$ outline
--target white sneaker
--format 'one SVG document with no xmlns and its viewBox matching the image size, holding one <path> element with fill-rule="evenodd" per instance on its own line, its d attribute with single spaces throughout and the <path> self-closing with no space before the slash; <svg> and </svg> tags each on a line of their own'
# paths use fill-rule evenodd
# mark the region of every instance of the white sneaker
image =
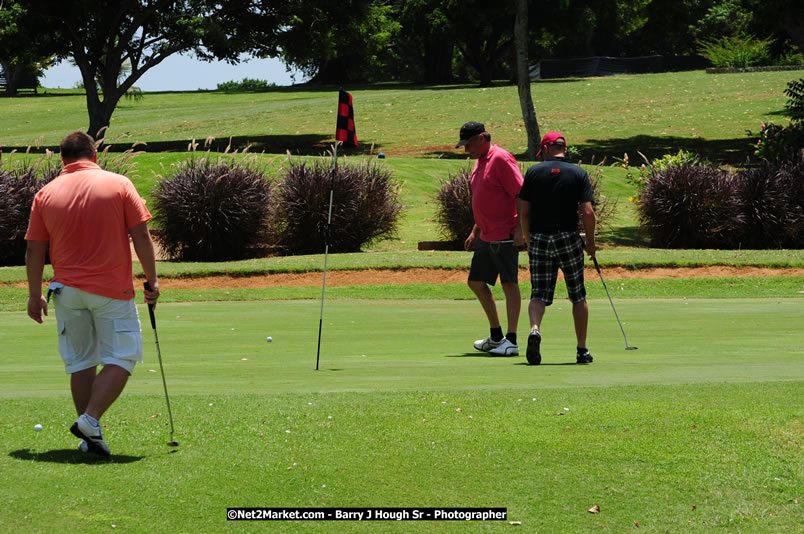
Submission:
<svg viewBox="0 0 804 534">
<path fill-rule="evenodd" d="M 89 447 L 86 441 L 87 440 L 83 440 L 79 443 L 78 448 L 78 450 L 83 453 L 88 453 L 89 451 Z"/>
<path fill-rule="evenodd" d="M 518 346 L 506 338 L 502 338 L 504 339 L 495 347 L 488 351 L 490 352 L 488 353 L 500 356 L 519 356 L 519 351 Z"/>
<path fill-rule="evenodd" d="M 498 341 L 494 341 L 490 336 L 485 339 L 478 340 L 473 343 L 474 348 L 479 351 L 488 352 L 492 349 L 500 345 L 505 339 Z"/>
<path fill-rule="evenodd" d="M 103 456 L 110 456 L 110 449 L 103 438 L 101 427 L 98 425 L 93 425 L 88 418 L 86 414 L 82 414 L 71 427 L 70 430 L 75 436 L 84 440 L 87 444 L 88 450 L 96 454 Z"/>
</svg>

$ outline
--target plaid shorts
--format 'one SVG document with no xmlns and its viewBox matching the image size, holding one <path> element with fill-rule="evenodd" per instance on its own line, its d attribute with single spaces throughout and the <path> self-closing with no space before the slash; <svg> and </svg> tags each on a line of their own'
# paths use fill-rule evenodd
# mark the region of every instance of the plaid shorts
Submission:
<svg viewBox="0 0 804 534">
<path fill-rule="evenodd" d="M 551 234 L 531 233 L 528 248 L 532 290 L 531 295 L 531 300 L 542 300 L 548 305 L 552 304 L 559 268 L 563 271 L 570 301 L 574 303 L 582 302 L 587 298 L 584 283 L 584 242 L 577 231 L 570 232 L 559 232 Z"/>
</svg>

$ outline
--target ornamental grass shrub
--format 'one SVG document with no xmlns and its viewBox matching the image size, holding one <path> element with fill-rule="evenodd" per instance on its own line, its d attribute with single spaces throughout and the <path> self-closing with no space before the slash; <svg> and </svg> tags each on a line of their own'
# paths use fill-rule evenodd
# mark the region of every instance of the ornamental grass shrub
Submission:
<svg viewBox="0 0 804 534">
<path fill-rule="evenodd" d="M 158 180 L 153 192 L 154 222 L 160 229 L 155 238 L 166 254 L 172 259 L 188 261 L 217 261 L 241 259 L 252 255 L 252 249 L 263 244 L 267 233 L 273 184 L 267 179 L 265 169 L 255 157 L 234 154 L 215 158 L 193 156 L 176 165 L 170 175 Z"/>
<path fill-rule="evenodd" d="M 651 238 L 651 244 L 656 247 L 702 249 L 737 249 L 804 248 L 804 161 L 779 163 L 764 163 L 757 167 L 730 173 L 706 165 L 692 165 L 670 166 L 656 173 L 646 182 L 638 203 L 640 222 Z"/>
<path fill-rule="evenodd" d="M 745 226 L 741 242 L 743 248 L 761 249 L 770 248 L 786 248 L 797 249 L 804 248 L 804 161 L 784 162 L 778 165 L 766 163 L 756 168 L 746 170 L 738 173 L 742 180 L 745 221 Z"/>
<path fill-rule="evenodd" d="M 589 174 L 593 192 L 595 216 L 596 216 L 596 232 L 609 227 L 617 208 L 617 199 L 609 197 L 603 194 L 602 189 L 603 169 L 603 160 L 601 163 L 597 164 Z M 582 218 L 579 217 L 579 231 L 585 231 L 582 222 Z"/>
<path fill-rule="evenodd" d="M 471 174 L 473 169 L 469 166 L 463 166 L 454 173 L 450 172 L 445 180 L 441 180 L 441 186 L 436 196 L 436 219 L 441 235 L 449 241 L 463 241 L 468 237 L 474 226 L 474 219 L 472 207 Z"/>
<path fill-rule="evenodd" d="M 26 244 L 24 237 L 27 230 L 33 200 L 37 192 L 60 173 L 62 166 L 58 158 L 48 151 L 44 156 L 14 160 L 0 159 L 0 266 L 24 265 Z"/>
<path fill-rule="evenodd" d="M 652 246 L 664 248 L 721 249 L 735 248 L 739 245 L 745 219 L 742 208 L 741 183 L 738 177 L 713 167 L 684 164 L 679 166 L 671 165 L 651 176 L 642 189 L 638 205 L 640 222 L 650 236 Z"/>
<path fill-rule="evenodd" d="M 356 164 L 346 163 L 333 170 L 329 162 L 323 158 L 316 160 L 292 160 L 280 171 L 281 177 L 276 193 L 269 241 L 285 254 L 306 254 L 323 253 L 328 240 L 330 253 L 356 252 L 375 241 L 395 236 L 402 207 L 399 198 L 400 184 L 385 165 L 367 160 Z M 330 190 L 333 190 L 332 215 L 331 224 L 327 225 L 330 202 Z"/>
</svg>

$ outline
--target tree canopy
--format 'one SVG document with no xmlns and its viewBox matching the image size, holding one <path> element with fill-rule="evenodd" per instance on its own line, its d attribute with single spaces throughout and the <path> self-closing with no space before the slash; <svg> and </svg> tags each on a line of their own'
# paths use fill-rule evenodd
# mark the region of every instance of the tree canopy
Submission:
<svg viewBox="0 0 804 534">
<path fill-rule="evenodd" d="M 593 55 L 695 55 L 699 39 L 720 37 L 726 32 L 753 35 L 772 43 L 772 56 L 799 59 L 804 45 L 804 18 L 796 0 L 526 0 L 525 6 L 518 0 L 369 0 L 227 0 L 0 0 L 0 63 L 6 75 L 18 76 L 24 69 L 36 69 L 69 56 L 81 71 L 89 115 L 88 133 L 95 136 L 108 125 L 119 100 L 143 74 L 174 53 L 190 53 L 204 60 L 220 59 L 236 64 L 244 53 L 260 57 L 276 57 L 307 74 L 312 83 L 344 83 L 398 80 L 431 83 L 474 81 L 486 86 L 496 80 L 517 81 L 517 60 L 525 51 L 515 51 L 514 31 L 517 8 L 527 7 L 527 57 L 532 63 L 547 58 L 565 58 Z"/>
<path fill-rule="evenodd" d="M 86 92 L 90 135 L 98 136 L 108 124 L 119 100 L 143 74 L 171 55 L 181 52 L 191 52 L 201 59 L 222 59 L 236 64 L 243 52 L 255 52 L 264 48 L 281 23 L 272 2 L 256 2 L 245 0 L 230 0 L 224 3 L 207 0 L 174 1 L 170 0 L 19 0 L 19 4 L 40 27 L 48 29 L 30 36 L 51 33 L 57 37 L 80 70 Z"/>
<path fill-rule="evenodd" d="M 7 82 L 6 93 L 12 95 L 16 93 L 17 88 L 26 76 L 33 77 L 40 75 L 43 68 L 48 66 L 55 60 L 63 56 L 64 47 L 58 36 L 47 32 L 42 32 L 37 20 L 17 1 L 0 0 L 0 65 Z M 29 39 L 24 36 L 34 37 Z"/>
</svg>

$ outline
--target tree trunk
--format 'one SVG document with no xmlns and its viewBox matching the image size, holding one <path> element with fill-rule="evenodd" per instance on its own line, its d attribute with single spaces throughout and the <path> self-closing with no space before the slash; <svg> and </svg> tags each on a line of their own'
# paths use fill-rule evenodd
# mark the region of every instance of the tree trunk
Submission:
<svg viewBox="0 0 804 534">
<path fill-rule="evenodd" d="M 423 62 L 424 66 L 424 82 L 437 84 L 442 83 L 449 83 L 453 81 L 452 68 L 452 60 L 454 52 L 454 46 L 445 42 L 445 37 L 440 36 L 429 36 L 426 40 Z"/>
<path fill-rule="evenodd" d="M 84 54 L 74 54 L 75 62 L 81 73 L 86 95 L 87 109 L 89 117 L 89 123 L 87 134 L 98 140 L 104 137 L 106 128 L 110 125 L 111 117 L 120 98 L 133 82 L 130 77 L 121 87 L 117 87 L 116 78 L 112 81 L 103 80 L 103 91 L 99 90 L 95 72 Z"/>
<path fill-rule="evenodd" d="M 106 113 L 105 110 L 104 102 L 97 99 L 90 100 L 88 97 L 87 102 L 87 106 L 89 118 L 89 126 L 87 132 L 88 134 L 97 140 L 103 137 L 105 130 L 109 125 L 111 116 Z"/>
<path fill-rule="evenodd" d="M 531 93 L 531 84 L 529 75 L 528 54 L 528 9 L 527 0 L 517 0 L 514 34 L 517 62 L 517 68 L 518 90 L 523 119 L 527 135 L 528 143 L 527 156 L 530 161 L 535 161 L 539 150 L 540 140 L 540 132 L 537 118 L 534 109 Z"/>
<path fill-rule="evenodd" d="M 12 67 L 11 63 L 3 59 L 0 59 L 0 67 L 5 78 L 6 85 L 5 92 L 7 96 L 15 96 L 17 93 L 18 82 L 20 77 L 21 67 Z"/>
</svg>

